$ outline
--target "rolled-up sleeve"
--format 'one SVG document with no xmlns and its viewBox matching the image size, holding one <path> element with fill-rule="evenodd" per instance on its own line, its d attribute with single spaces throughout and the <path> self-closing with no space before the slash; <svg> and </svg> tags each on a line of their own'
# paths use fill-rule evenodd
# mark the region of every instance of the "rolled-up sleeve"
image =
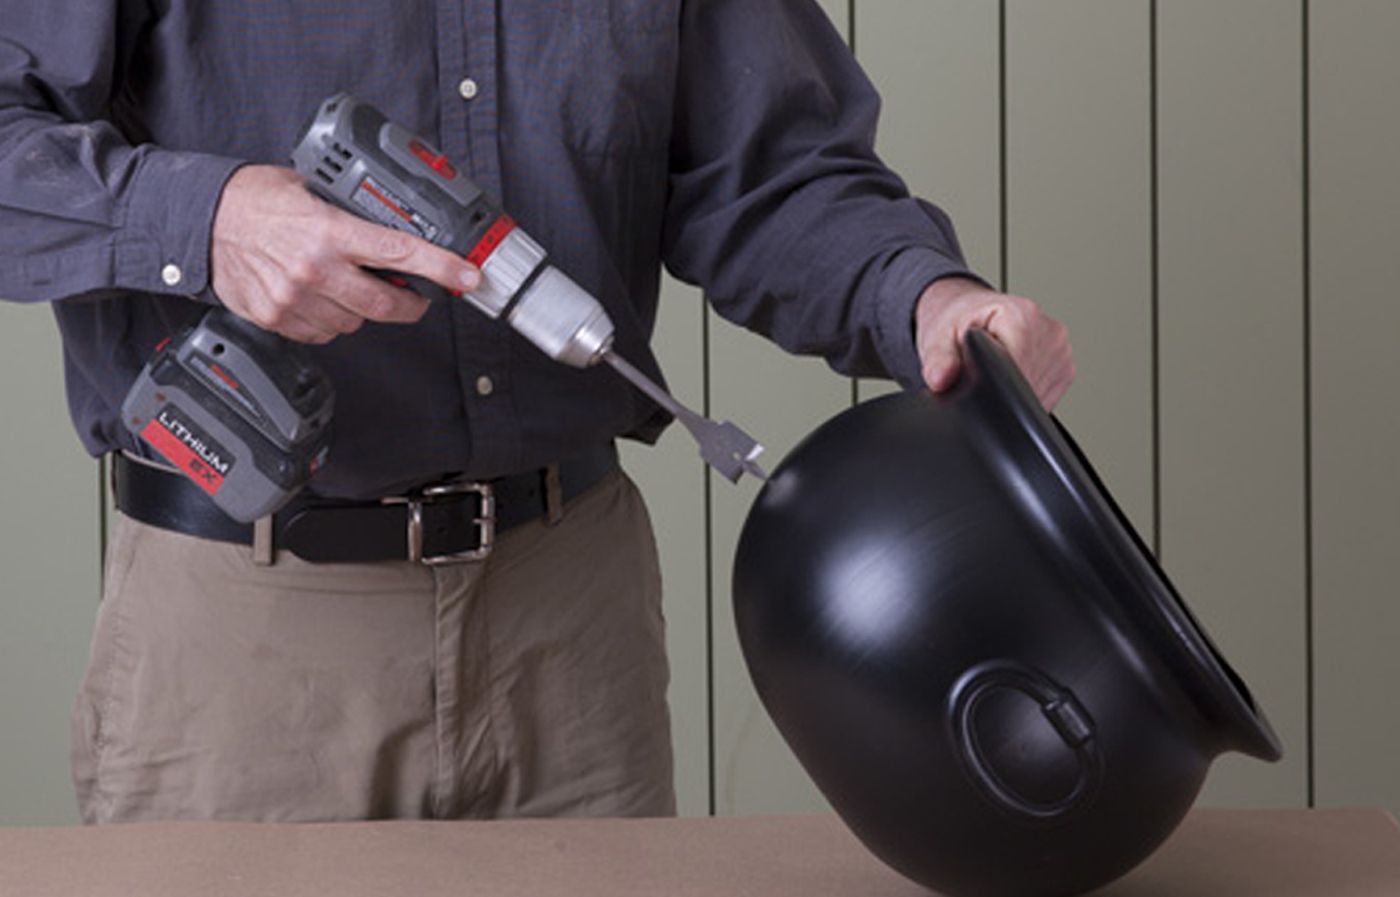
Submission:
<svg viewBox="0 0 1400 897">
<path fill-rule="evenodd" d="M 873 146 L 880 99 L 817 4 L 802 0 L 703 0 L 688 4 L 684 20 L 664 248 L 666 264 L 677 276 L 702 285 L 719 315 L 769 337 L 789 351 L 823 356 L 834 369 L 851 375 L 890 377 L 909 387 L 922 381 L 913 335 L 913 310 L 919 294 L 934 280 L 953 275 L 970 276 L 949 219 L 935 206 L 910 196 L 904 183 L 877 158 Z"/>
<path fill-rule="evenodd" d="M 127 289 L 158 293 L 200 294 L 209 284 L 209 233 L 220 192 L 240 161 L 214 155 L 176 151 L 134 140 L 111 122 L 114 99 L 123 88 L 131 40 L 145 24 L 147 4 L 111 0 L 45 0 L 41 3 L 0 0 L 0 298 L 22 301 L 53 300 L 100 290 Z"/>
</svg>

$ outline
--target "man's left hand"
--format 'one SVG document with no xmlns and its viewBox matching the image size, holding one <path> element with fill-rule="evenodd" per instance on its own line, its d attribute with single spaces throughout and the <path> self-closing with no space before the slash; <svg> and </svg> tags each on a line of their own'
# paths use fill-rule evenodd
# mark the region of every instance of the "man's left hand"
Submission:
<svg viewBox="0 0 1400 897">
<path fill-rule="evenodd" d="M 1071 385 L 1076 373 L 1065 326 L 1047 315 L 1032 300 L 997 292 L 967 278 L 951 277 L 937 281 L 924 291 L 915 308 L 915 337 L 925 383 L 936 393 L 947 389 L 956 382 L 961 365 L 961 350 L 964 334 L 971 328 L 985 329 L 1005 347 L 1046 410 L 1052 410 Z"/>
</svg>

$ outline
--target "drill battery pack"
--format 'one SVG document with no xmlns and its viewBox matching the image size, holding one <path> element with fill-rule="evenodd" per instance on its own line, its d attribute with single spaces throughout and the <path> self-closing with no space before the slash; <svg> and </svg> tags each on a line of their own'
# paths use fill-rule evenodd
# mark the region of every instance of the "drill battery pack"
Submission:
<svg viewBox="0 0 1400 897">
<path fill-rule="evenodd" d="M 123 402 L 124 425 L 198 486 L 230 517 L 247 524 L 282 507 L 324 464 L 331 439 L 334 393 L 330 380 L 300 348 L 222 309 L 212 309 L 191 327 L 161 343 Z"/>
</svg>

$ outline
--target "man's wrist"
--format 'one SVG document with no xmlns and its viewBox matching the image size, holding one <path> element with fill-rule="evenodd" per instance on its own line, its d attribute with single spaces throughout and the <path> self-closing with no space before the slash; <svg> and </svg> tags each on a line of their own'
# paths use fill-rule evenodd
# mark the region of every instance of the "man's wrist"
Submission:
<svg viewBox="0 0 1400 897">
<path fill-rule="evenodd" d="M 240 160 L 205 154 L 180 153 L 153 147 L 142 161 L 134 179 L 126 217 L 129 234 L 119 246 L 117 285 L 151 292 L 200 294 L 208 287 L 210 238 L 214 213 L 228 178 L 243 164 Z"/>
<path fill-rule="evenodd" d="M 951 301 L 969 292 L 994 291 L 992 287 L 978 278 L 967 274 L 955 274 L 939 278 L 928 285 L 920 296 L 916 309 L 926 302 L 937 305 Z"/>
<path fill-rule="evenodd" d="M 915 337 L 916 310 L 927 289 L 934 284 L 953 277 L 963 277 L 976 282 L 976 276 L 967 270 L 961 260 L 951 257 L 929 247 L 917 246 L 901 251 L 881 273 L 876 316 L 877 347 L 888 375 L 905 388 L 918 388 L 922 382 L 921 364 Z"/>
</svg>

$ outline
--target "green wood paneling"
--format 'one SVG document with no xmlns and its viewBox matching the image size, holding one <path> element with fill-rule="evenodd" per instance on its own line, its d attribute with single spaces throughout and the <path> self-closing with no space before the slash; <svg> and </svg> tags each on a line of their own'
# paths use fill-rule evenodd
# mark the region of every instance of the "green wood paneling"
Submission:
<svg viewBox="0 0 1400 897">
<path fill-rule="evenodd" d="M 855 53 L 883 96 L 884 103 L 877 149 L 883 159 L 904 177 L 912 192 L 937 204 L 952 216 L 969 265 L 992 283 L 1000 278 L 1000 89 L 998 35 L 1000 16 L 997 4 L 979 0 L 883 0 L 855 5 Z M 857 394 L 863 400 L 895 388 L 887 381 L 860 381 Z"/>
<path fill-rule="evenodd" d="M 1285 743 L 1286 761 L 1272 766 L 1231 754 L 1216 764 L 1203 799 L 1206 803 L 1295 805 L 1306 800 L 1306 529 L 1304 380 L 1301 5 L 1270 0 L 1175 0 L 1158 4 L 1159 195 L 1161 471 L 1161 552 L 1164 565 L 1225 654 L 1251 686 Z"/>
<path fill-rule="evenodd" d="M 0 824 L 65 824 L 78 821 L 68 766 L 69 713 L 87 655 L 87 643 L 97 608 L 99 581 L 98 464 L 81 452 L 68 419 L 57 331 L 48 306 L 0 305 L 0 407 L 5 411 L 6 425 L 0 432 L 0 573 L 0 792 Z"/>
<path fill-rule="evenodd" d="M 1030 0 L 1012 0 L 1006 4 L 1006 216 L 1007 290 L 1033 298 L 1069 327 L 1078 371 L 1075 385 L 1057 410 L 1139 531 L 1151 541 L 1153 516 L 1152 320 L 1151 229 L 1150 4 L 1145 0 L 1065 0 L 1051 4 Z"/>
<path fill-rule="evenodd" d="M 738 644 L 733 619 L 730 583 L 734 551 L 742 523 L 758 487 L 749 477 L 735 485 L 712 474 L 710 478 L 713 589 L 715 790 L 716 808 L 721 813 L 757 813 L 814 809 L 823 806 L 821 798 L 776 731 L 754 693 Z M 766 465 L 770 468 L 813 428 L 851 404 L 851 381 L 832 373 L 820 359 L 787 357 L 775 346 L 710 315 L 710 415 L 716 419 L 732 419 L 767 447 Z M 849 21 L 846 0 L 823 3 L 832 20 L 844 30 Z"/>
<path fill-rule="evenodd" d="M 733 619 L 730 582 L 738 533 L 759 486 L 749 477 L 734 485 L 711 473 L 714 669 L 716 767 L 715 772 L 716 806 L 720 813 L 760 813 L 814 809 L 821 805 L 812 786 L 776 732 L 755 695 L 739 649 Z M 786 357 L 763 339 L 716 321 L 711 322 L 711 416 L 735 421 L 766 446 L 769 469 L 812 429 L 850 404 L 850 381 L 834 374 L 818 359 Z"/>
<path fill-rule="evenodd" d="M 710 750 L 707 706 L 709 702 L 707 629 L 705 474 L 695 446 L 686 431 L 678 425 L 669 428 L 655 447 L 625 441 L 621 446 L 623 465 L 643 492 L 652 519 L 661 563 L 671 680 L 668 695 L 671 708 L 678 811 L 683 815 L 706 815 L 710 810 Z M 653 344 L 673 395 L 692 407 L 701 407 L 704 395 L 704 305 L 699 291 L 669 278 L 665 279 Z"/>
<path fill-rule="evenodd" d="M 1400 216 L 1400 122 L 1395 91 L 1400 82 L 1400 4 L 1378 0 L 1329 0 L 1310 3 L 1312 257 L 1311 284 L 1315 690 L 1316 798 L 1319 804 L 1378 804 L 1400 811 L 1400 719 L 1394 694 L 1400 679 L 1400 594 L 1394 570 L 1400 538 L 1400 481 L 1394 470 L 1400 444 L 1400 373 L 1399 228 Z"/>
</svg>

